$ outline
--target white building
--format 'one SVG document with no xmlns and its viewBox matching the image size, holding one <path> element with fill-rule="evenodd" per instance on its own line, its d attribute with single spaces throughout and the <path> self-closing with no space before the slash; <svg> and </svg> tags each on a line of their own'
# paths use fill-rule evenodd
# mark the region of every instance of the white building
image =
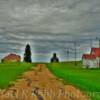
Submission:
<svg viewBox="0 0 100 100">
<path fill-rule="evenodd" d="M 83 67 L 86 68 L 99 68 L 100 64 L 100 48 L 91 48 L 91 53 L 89 54 L 83 54 L 82 59 L 83 63 Z"/>
</svg>

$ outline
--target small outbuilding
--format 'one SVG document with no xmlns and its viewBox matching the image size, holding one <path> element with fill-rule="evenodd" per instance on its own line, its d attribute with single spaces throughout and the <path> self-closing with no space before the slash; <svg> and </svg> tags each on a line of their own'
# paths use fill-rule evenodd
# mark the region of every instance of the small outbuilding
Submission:
<svg viewBox="0 0 100 100">
<path fill-rule="evenodd" d="M 21 57 L 18 55 L 14 54 L 10 54 L 8 55 L 2 59 L 2 62 L 6 63 L 15 62 L 20 62 L 21 61 Z"/>
</svg>

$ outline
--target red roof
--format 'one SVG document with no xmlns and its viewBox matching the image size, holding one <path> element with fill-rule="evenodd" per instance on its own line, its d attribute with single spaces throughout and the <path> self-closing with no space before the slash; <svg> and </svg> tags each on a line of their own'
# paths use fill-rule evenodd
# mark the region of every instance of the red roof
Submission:
<svg viewBox="0 0 100 100">
<path fill-rule="evenodd" d="M 93 48 L 91 49 L 91 53 L 94 52 L 94 54 L 97 56 L 95 57 L 100 57 L 100 48 Z"/>
<path fill-rule="evenodd" d="M 92 54 L 83 54 L 83 57 L 81 58 L 88 59 L 96 59 L 96 56 Z"/>
<path fill-rule="evenodd" d="M 14 54 L 10 54 L 3 59 L 20 59 L 22 58 L 18 55 Z"/>
</svg>

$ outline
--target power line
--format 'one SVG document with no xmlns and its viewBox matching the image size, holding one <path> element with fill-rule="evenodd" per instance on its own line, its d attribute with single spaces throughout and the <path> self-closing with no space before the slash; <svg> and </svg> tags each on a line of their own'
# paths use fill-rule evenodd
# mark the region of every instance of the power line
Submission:
<svg viewBox="0 0 100 100">
<path fill-rule="evenodd" d="M 75 67 L 77 65 L 76 60 L 77 56 L 76 49 L 76 40 L 74 43 L 75 55 Z"/>
<path fill-rule="evenodd" d="M 69 50 L 67 50 L 67 61 L 69 61 Z"/>
<path fill-rule="evenodd" d="M 99 42 L 99 50 L 100 48 L 100 38 L 96 37 L 96 38 Z M 99 58 L 99 68 L 100 66 L 100 56 Z"/>
</svg>

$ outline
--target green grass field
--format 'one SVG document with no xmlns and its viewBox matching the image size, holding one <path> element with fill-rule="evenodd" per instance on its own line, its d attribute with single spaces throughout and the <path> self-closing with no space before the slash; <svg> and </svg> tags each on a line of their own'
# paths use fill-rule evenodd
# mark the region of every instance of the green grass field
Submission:
<svg viewBox="0 0 100 100">
<path fill-rule="evenodd" d="M 1 89 L 9 87 L 7 86 L 11 84 L 11 82 L 16 81 L 17 77 L 18 79 L 20 75 L 24 72 L 28 70 L 30 70 L 30 67 L 31 69 L 34 65 L 35 64 L 23 63 L 11 63 L 7 64 L 0 64 L 0 87 Z"/>
<path fill-rule="evenodd" d="M 77 87 L 84 92 L 90 96 L 91 96 L 91 99 L 94 100 L 100 100 L 100 69 L 83 69 L 82 66 L 81 62 L 78 62 L 78 64 L 76 67 L 73 62 L 68 62 L 70 63 L 66 62 L 68 63 L 57 63 L 47 64 L 48 67 L 51 72 L 59 78 L 60 78 L 64 79 L 65 82 L 69 84 L 71 84 Z"/>
</svg>

